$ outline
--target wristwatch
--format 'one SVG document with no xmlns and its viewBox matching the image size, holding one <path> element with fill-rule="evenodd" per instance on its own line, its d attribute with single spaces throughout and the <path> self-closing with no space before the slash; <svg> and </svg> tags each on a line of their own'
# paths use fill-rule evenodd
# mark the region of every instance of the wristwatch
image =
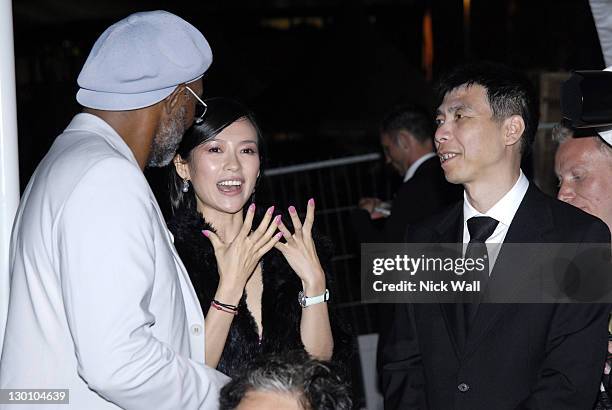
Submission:
<svg viewBox="0 0 612 410">
<path fill-rule="evenodd" d="M 324 293 L 320 295 L 311 297 L 306 296 L 303 291 L 300 291 L 298 295 L 298 302 L 303 308 L 320 303 L 329 301 L 329 291 L 327 288 Z"/>
</svg>

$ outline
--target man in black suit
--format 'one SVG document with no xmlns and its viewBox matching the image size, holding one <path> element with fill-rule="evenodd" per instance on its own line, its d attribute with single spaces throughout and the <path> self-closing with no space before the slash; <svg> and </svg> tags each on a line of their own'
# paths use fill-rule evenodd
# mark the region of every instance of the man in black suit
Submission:
<svg viewBox="0 0 612 410">
<path fill-rule="evenodd" d="M 591 409 L 596 397 L 606 351 L 608 307 L 603 305 L 575 304 L 510 304 L 492 303 L 438 304 L 398 304 L 394 314 L 394 326 L 383 349 L 383 386 L 386 409 L 571 409 L 582 410 Z M 447 180 L 464 186 L 464 200 L 409 232 L 408 241 L 418 243 L 445 243 L 462 242 L 467 244 L 466 257 L 471 245 L 498 243 L 610 243 L 610 232 L 602 221 L 575 208 L 546 196 L 527 180 L 520 169 L 521 157 L 533 142 L 538 120 L 534 92 L 525 77 L 504 66 L 488 63 L 473 63 L 456 69 L 441 81 L 439 90 L 442 101 L 437 113 L 436 149 Z M 510 257 L 506 247 L 488 254 L 490 276 L 484 279 L 487 290 L 508 286 L 515 286 L 525 261 Z"/>
<path fill-rule="evenodd" d="M 460 198 L 460 192 L 455 185 L 449 184 L 445 179 L 438 159 L 434 152 L 433 145 L 434 124 L 429 113 L 419 108 L 410 106 L 399 106 L 387 114 L 381 123 L 380 130 L 380 140 L 386 160 L 399 174 L 403 178 L 403 182 L 395 196 L 388 217 L 384 212 L 386 203 L 377 198 L 362 198 L 358 204 L 362 211 L 354 215 L 353 221 L 362 242 L 403 242 L 408 225 L 420 221 L 440 211 Z M 382 227 L 375 223 L 386 217 Z"/>
</svg>

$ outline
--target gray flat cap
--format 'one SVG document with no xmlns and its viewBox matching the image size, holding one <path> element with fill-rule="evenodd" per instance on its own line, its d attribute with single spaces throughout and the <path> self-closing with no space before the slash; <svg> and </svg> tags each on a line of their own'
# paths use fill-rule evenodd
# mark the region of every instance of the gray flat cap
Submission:
<svg viewBox="0 0 612 410">
<path fill-rule="evenodd" d="M 172 93 L 178 84 L 194 81 L 201 77 L 209 67 L 212 61 L 212 52 L 208 43 L 202 34 L 193 26 L 174 14 L 164 11 L 137 12 L 109 27 L 96 41 L 78 77 L 77 101 L 83 106 L 96 109 L 118 111 L 137 109 L 152 105 L 162 100 Z"/>
</svg>

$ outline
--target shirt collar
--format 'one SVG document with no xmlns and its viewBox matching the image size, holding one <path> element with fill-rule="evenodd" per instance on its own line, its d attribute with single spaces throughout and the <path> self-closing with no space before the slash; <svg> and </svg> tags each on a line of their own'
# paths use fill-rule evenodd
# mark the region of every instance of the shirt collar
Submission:
<svg viewBox="0 0 612 410">
<path fill-rule="evenodd" d="M 406 172 L 405 176 L 404 177 L 403 182 L 406 182 L 412 178 L 420 165 L 427 160 L 437 155 L 433 151 L 422 156 L 418 159 L 412 164 L 410 166 Z"/>
<path fill-rule="evenodd" d="M 75 115 L 70 123 L 65 130 L 65 132 L 76 131 L 83 131 L 97 134 L 108 142 L 113 147 L 131 162 L 137 165 L 139 165 L 131 149 L 123 139 L 108 123 L 98 116 L 88 113 L 80 113 Z"/>
<path fill-rule="evenodd" d="M 476 210 L 470 203 L 464 190 L 464 205 L 463 207 L 464 223 L 470 218 L 474 216 L 488 216 L 495 219 L 505 226 L 509 227 L 527 191 L 529 183 L 521 169 L 519 178 L 512 188 L 492 207 L 484 214 Z"/>
</svg>

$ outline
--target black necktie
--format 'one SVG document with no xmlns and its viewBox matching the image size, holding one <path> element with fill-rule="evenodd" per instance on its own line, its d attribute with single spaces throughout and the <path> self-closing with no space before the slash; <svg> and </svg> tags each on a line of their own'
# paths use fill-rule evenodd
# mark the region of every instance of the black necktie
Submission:
<svg viewBox="0 0 612 410">
<path fill-rule="evenodd" d="M 471 258 L 475 260 L 481 258 L 484 260 L 484 269 L 474 271 L 474 275 L 472 275 L 472 280 L 479 280 L 481 292 L 485 290 L 487 282 L 489 278 L 489 261 L 488 254 L 485 242 L 493 233 L 498 225 L 498 221 L 490 217 L 482 216 L 468 218 L 467 224 L 470 235 L 470 240 L 465 253 L 465 259 Z M 480 293 L 473 293 L 469 303 L 464 304 L 466 323 L 468 332 L 476 313 L 480 297 Z"/>
</svg>

